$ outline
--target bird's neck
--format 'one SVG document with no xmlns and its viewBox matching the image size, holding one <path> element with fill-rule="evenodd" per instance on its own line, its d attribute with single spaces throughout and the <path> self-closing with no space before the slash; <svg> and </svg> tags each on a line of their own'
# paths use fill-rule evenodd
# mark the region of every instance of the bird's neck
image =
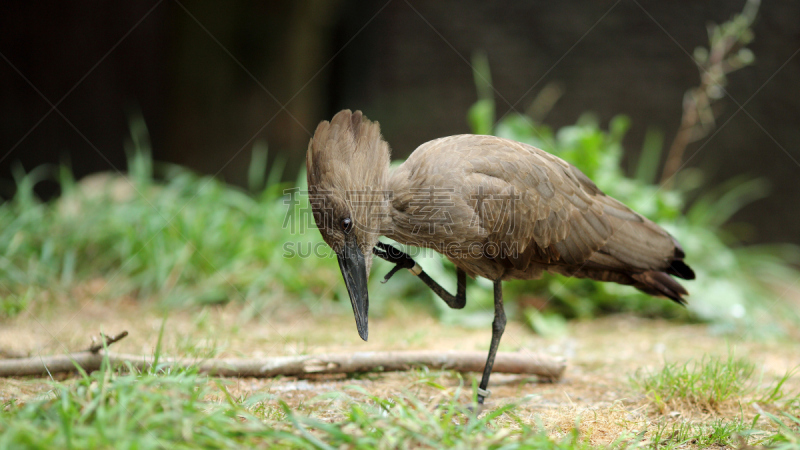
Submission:
<svg viewBox="0 0 800 450">
<path fill-rule="evenodd" d="M 420 245 L 414 238 L 414 235 L 407 232 L 408 226 L 413 220 L 408 211 L 409 202 L 413 199 L 413 188 L 410 184 L 410 178 L 407 170 L 402 165 L 390 171 L 386 178 L 387 184 L 385 189 L 389 194 L 389 200 L 386 205 L 385 217 L 387 218 L 384 228 L 384 236 L 392 239 L 402 244 L 411 245 Z"/>
</svg>

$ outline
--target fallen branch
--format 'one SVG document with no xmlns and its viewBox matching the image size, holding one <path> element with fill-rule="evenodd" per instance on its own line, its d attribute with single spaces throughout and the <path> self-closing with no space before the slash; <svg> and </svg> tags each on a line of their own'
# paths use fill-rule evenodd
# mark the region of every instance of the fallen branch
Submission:
<svg viewBox="0 0 800 450">
<path fill-rule="evenodd" d="M 201 373 L 229 377 L 256 377 L 297 376 L 316 374 L 331 374 L 386 371 L 401 371 L 420 366 L 426 366 L 432 369 L 447 369 L 462 372 L 482 372 L 485 364 L 485 352 L 475 352 L 397 351 L 399 352 L 366 352 L 275 357 L 258 359 L 217 359 L 200 361 L 187 358 L 158 358 L 158 366 L 164 368 L 181 368 L 196 367 Z M 151 357 L 110 352 L 97 352 L 85 351 L 72 354 L 7 360 L 0 360 L 0 377 L 31 375 L 44 375 L 62 372 L 74 372 L 77 366 L 88 372 L 99 369 L 106 356 L 112 366 L 129 365 L 138 370 L 148 370 L 155 360 Z M 565 360 L 542 354 L 502 352 L 497 354 L 493 372 L 534 375 L 550 381 L 559 380 L 567 366 Z"/>
</svg>

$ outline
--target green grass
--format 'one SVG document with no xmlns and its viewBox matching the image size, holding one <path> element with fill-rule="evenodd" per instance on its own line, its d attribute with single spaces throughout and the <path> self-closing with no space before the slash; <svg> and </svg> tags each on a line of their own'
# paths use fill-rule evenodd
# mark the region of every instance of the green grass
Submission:
<svg viewBox="0 0 800 450">
<path fill-rule="evenodd" d="M 638 373 L 633 378 L 634 384 L 648 395 L 662 413 L 668 405 L 682 402 L 707 410 L 714 410 L 721 404 L 732 398 L 739 398 L 748 391 L 756 365 L 747 360 L 730 355 L 725 359 L 713 357 L 705 357 L 699 361 L 692 361 L 681 364 L 677 363 L 666 363 L 662 369 L 654 373 Z"/>
<path fill-rule="evenodd" d="M 424 401 L 409 393 L 384 398 L 368 394 L 359 388 L 322 395 L 292 408 L 270 394 L 235 397 L 229 393 L 226 382 L 199 375 L 193 370 L 134 372 L 106 367 L 63 383 L 53 382 L 51 392 L 26 402 L 6 401 L 0 409 L 0 449 L 23 448 L 37 449 L 56 448 L 268 448 L 272 447 L 310 449 L 350 448 L 354 449 L 393 448 L 587 449 L 592 448 L 707 448 L 713 446 L 738 446 L 742 443 L 768 445 L 772 448 L 795 448 L 800 442 L 800 419 L 788 412 L 767 415 L 767 419 L 746 421 L 742 418 L 672 423 L 660 418 L 648 433 L 624 433 L 608 445 L 594 446 L 581 434 L 580 416 L 571 430 L 545 429 L 536 418 L 517 416 L 517 406 L 510 404 L 486 411 L 477 416 L 469 411 L 470 399 L 462 389 L 444 392 L 439 401 Z M 739 363 L 726 363 L 726 367 L 741 368 Z M 706 369 L 705 376 L 711 377 L 716 369 Z"/>
<path fill-rule="evenodd" d="M 800 413 L 790 414 L 792 413 L 784 413 L 779 416 L 768 414 L 768 416 L 778 427 L 777 432 L 770 436 L 764 439 L 764 443 L 771 448 L 782 450 L 795 449 L 800 449 Z"/>
<path fill-rule="evenodd" d="M 213 394 L 220 395 L 221 389 L 214 392 L 205 379 L 190 371 L 167 374 L 118 374 L 105 368 L 72 383 L 64 384 L 55 383 L 48 398 L 21 404 L 7 402 L 0 413 L 0 448 L 230 448 L 270 441 L 275 442 L 292 439 L 291 433 L 267 426 L 248 411 L 248 404 L 231 401 L 209 401 L 208 397 Z"/>
<path fill-rule="evenodd" d="M 32 188 L 43 171 L 19 175 L 17 196 L 0 208 L 0 298 L 20 298 L 28 289 L 66 291 L 75 284 L 94 277 L 104 277 L 109 283 L 102 295 L 106 297 L 127 295 L 162 298 L 173 304 L 201 304 L 253 299 L 275 290 L 286 290 L 298 299 L 308 298 L 328 287 L 324 277 L 310 275 L 327 262 L 318 258 L 304 260 L 283 258 L 283 243 L 295 240 L 312 243 L 319 240 L 312 233 L 298 233 L 283 227 L 287 208 L 282 202 L 283 185 L 273 184 L 256 197 L 207 177 L 201 177 L 174 166 L 163 166 L 164 183 L 155 183 L 147 152 L 140 152 L 132 159 L 129 177 L 109 176 L 101 186 L 89 187 L 74 183 L 67 169 L 60 170 L 61 198 L 51 203 L 41 203 L 32 196 Z M 19 310 L 20 300 L 5 300 L 3 311 L 10 316 Z"/>
<path fill-rule="evenodd" d="M 703 449 L 716 447 L 743 448 L 792 449 L 800 449 L 800 420 L 796 414 L 784 413 L 779 416 L 767 414 L 766 421 L 758 415 L 748 422 L 741 418 L 732 420 L 720 419 L 715 419 L 705 423 L 682 422 L 672 423 L 665 421 L 659 422 L 650 436 L 648 448 L 665 450 L 690 447 Z"/>
<path fill-rule="evenodd" d="M 740 419 L 730 420 L 717 419 L 707 423 L 680 422 L 676 424 L 669 424 L 664 421 L 658 424 L 650 440 L 652 448 L 668 449 L 681 448 L 691 445 L 697 448 L 708 448 L 714 446 L 723 446 L 738 447 L 749 441 L 751 436 L 762 434 L 754 427 L 755 423 L 748 423 Z"/>
<path fill-rule="evenodd" d="M 631 379 L 634 386 L 646 395 L 649 401 L 660 416 L 650 437 L 651 448 L 672 449 L 691 445 L 701 449 L 716 446 L 741 447 L 745 445 L 765 445 L 769 448 L 800 448 L 800 421 L 797 417 L 800 412 L 800 392 L 788 393 L 785 388 L 787 381 L 795 375 L 796 370 L 790 371 L 773 383 L 764 384 L 754 378 L 756 366 L 745 358 L 735 358 L 732 354 L 725 358 L 705 357 L 698 361 L 692 361 L 682 364 L 666 363 L 661 370 L 649 373 L 637 372 Z M 671 420 L 669 413 L 691 417 L 698 413 L 703 417 L 713 417 L 704 421 L 682 420 Z M 748 415 L 750 419 L 745 418 L 744 410 L 762 412 Z M 731 418 L 730 412 L 739 410 L 739 418 Z"/>
<path fill-rule="evenodd" d="M 681 408 L 688 406 L 708 412 L 717 412 L 718 408 L 727 402 L 738 408 L 744 403 L 773 407 L 784 410 L 791 410 L 800 407 L 800 392 L 787 392 L 786 388 L 787 382 L 797 374 L 797 368 L 788 371 L 780 378 L 772 382 L 765 382 L 762 375 L 757 377 L 756 365 L 746 358 L 737 358 L 731 353 L 725 358 L 706 356 L 697 361 L 690 361 L 683 363 L 667 363 L 658 371 L 638 371 L 630 378 L 633 385 L 639 390 L 646 394 L 661 413 L 667 412 L 667 407 Z"/>
<path fill-rule="evenodd" d="M 458 393 L 447 401 L 433 406 L 410 395 L 387 398 L 365 395 L 354 398 L 345 393 L 323 396 L 293 410 L 270 395 L 236 398 L 229 394 L 224 382 L 211 380 L 191 370 L 139 373 L 120 372 L 104 366 L 100 371 L 83 375 L 75 382 L 53 383 L 53 390 L 41 398 L 24 403 L 6 401 L 0 411 L 0 449 L 23 448 L 39 449 L 58 448 L 273 448 L 349 448 L 362 449 L 385 448 L 514 448 L 572 449 L 587 448 L 576 431 L 558 439 L 549 436 L 539 427 L 531 427 L 513 414 L 514 405 L 504 406 L 477 417 L 463 406 L 464 397 Z M 333 410 L 334 419 L 321 419 L 322 415 L 329 416 Z M 338 410 L 330 405 L 344 403 Z"/>
<path fill-rule="evenodd" d="M 74 288 L 91 280 L 101 280 L 102 290 L 91 296 L 99 299 L 129 296 L 142 299 L 155 299 L 169 305 L 187 306 L 234 301 L 246 302 L 258 310 L 277 298 L 311 306 L 321 298 L 336 298 L 344 293 L 335 263 L 324 250 L 318 253 L 324 257 L 302 257 L 287 251 L 289 245 L 306 249 L 315 244 L 326 250 L 315 227 L 308 228 L 310 216 L 306 198 L 297 194 L 283 195 L 289 185 L 278 183 L 279 166 L 263 181 L 264 152 L 254 152 L 254 165 L 263 164 L 251 175 L 259 193 L 251 194 L 212 178 L 200 176 L 177 166 L 153 165 L 145 139 L 139 136 L 139 145 L 131 154 L 128 175 L 109 174 L 79 183 L 74 181 L 68 168 L 41 167 L 29 173 L 16 170 L 17 190 L 13 200 L 0 204 L 0 319 L 14 317 L 30 306 L 71 296 Z M 45 203 L 38 200 L 33 191 L 35 184 L 47 179 L 57 179 L 63 193 L 58 199 Z"/>
</svg>

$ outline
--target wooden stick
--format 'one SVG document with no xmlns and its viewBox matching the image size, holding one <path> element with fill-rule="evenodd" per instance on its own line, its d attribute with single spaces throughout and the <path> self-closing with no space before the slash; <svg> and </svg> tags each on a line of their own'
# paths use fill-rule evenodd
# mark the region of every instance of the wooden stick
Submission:
<svg viewBox="0 0 800 450">
<path fill-rule="evenodd" d="M 432 369 L 447 369 L 463 372 L 482 372 L 486 356 L 484 352 L 390 351 L 386 352 L 366 352 L 274 357 L 257 359 L 224 359 L 198 360 L 186 358 L 159 358 L 159 366 L 175 368 L 197 367 L 200 372 L 218 376 L 235 377 L 254 377 L 299 376 L 313 374 L 328 374 L 385 371 L 402 371 L 418 366 L 426 366 Z M 89 372 L 100 368 L 104 357 L 103 352 L 94 353 L 85 351 L 64 355 L 4 360 L 0 360 L 0 377 L 32 375 L 45 375 L 49 373 L 72 372 L 76 370 L 76 365 Z M 505 353 L 497 353 L 493 372 L 536 375 L 550 381 L 559 380 L 566 367 L 565 359 L 534 353 Z M 138 370 L 148 369 L 153 363 L 153 357 L 107 352 L 107 357 L 113 366 L 129 364 Z"/>
</svg>

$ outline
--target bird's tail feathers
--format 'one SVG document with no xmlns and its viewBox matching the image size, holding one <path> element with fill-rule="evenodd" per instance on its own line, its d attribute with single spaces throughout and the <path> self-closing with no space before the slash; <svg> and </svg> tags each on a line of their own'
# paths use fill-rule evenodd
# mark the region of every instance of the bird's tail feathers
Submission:
<svg viewBox="0 0 800 450">
<path fill-rule="evenodd" d="M 666 297 L 682 305 L 686 305 L 686 301 L 682 297 L 689 294 L 685 288 L 669 276 L 668 272 L 650 271 L 630 275 L 636 282 L 633 286 L 649 295 Z M 681 263 L 691 274 L 691 278 L 686 277 L 686 279 L 693 279 L 694 275 L 688 267 L 680 261 L 675 261 Z M 667 271 L 673 273 L 672 266 Z M 680 278 L 685 278 L 679 274 Z"/>
</svg>

